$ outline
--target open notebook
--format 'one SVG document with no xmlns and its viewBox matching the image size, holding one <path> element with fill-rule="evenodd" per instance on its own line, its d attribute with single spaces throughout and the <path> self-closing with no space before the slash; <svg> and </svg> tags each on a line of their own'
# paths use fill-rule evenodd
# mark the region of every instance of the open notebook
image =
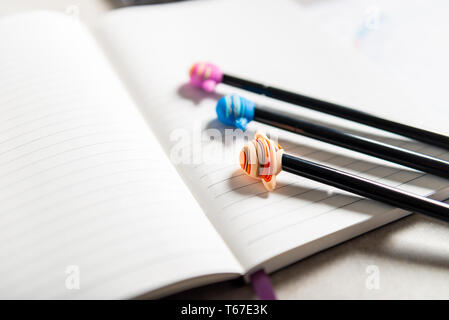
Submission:
<svg viewBox="0 0 449 320">
<path fill-rule="evenodd" d="M 199 60 L 213 61 L 229 72 L 326 99 L 366 109 L 383 116 L 448 134 L 445 118 L 432 116 L 432 106 L 420 107 L 408 93 L 395 85 L 356 54 L 346 51 L 314 29 L 295 1 L 237 0 L 211 0 L 121 9 L 109 14 L 91 31 L 74 19 L 57 13 L 37 12 L 3 18 L 0 22 L 0 272 L 0 298 L 123 298 L 141 296 L 157 297 L 199 285 L 242 276 L 261 268 L 272 272 L 302 258 L 406 215 L 403 211 L 288 174 L 280 173 L 277 189 L 269 195 L 260 183 L 245 176 L 239 170 L 237 154 L 246 139 L 261 129 L 279 137 L 279 142 L 290 153 L 347 170 L 423 195 L 444 199 L 449 196 L 449 181 L 359 154 L 252 123 L 247 134 L 236 132 L 234 142 L 225 139 L 231 130 L 215 121 L 215 102 L 221 95 L 235 90 L 220 84 L 216 94 L 205 94 L 186 85 L 190 65 Z M 298 116 L 309 118 L 449 160 L 449 153 L 368 128 L 293 106 L 246 94 L 250 98 Z"/>
</svg>

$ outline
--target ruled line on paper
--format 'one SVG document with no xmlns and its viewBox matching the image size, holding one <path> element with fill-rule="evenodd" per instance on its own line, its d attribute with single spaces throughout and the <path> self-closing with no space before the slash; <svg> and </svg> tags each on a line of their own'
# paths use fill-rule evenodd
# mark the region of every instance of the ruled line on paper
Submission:
<svg viewBox="0 0 449 320">
<path fill-rule="evenodd" d="M 366 200 L 370 200 L 367 198 L 363 198 L 357 199 L 347 204 L 337 207 L 325 212 L 321 213 L 316 216 L 310 217 L 298 222 L 265 234 L 264 235 L 257 238 L 251 240 L 247 242 L 248 246 L 252 245 L 265 238 L 267 238 L 287 229 L 293 227 L 302 223 L 308 221 L 315 219 L 321 216 L 326 215 L 335 211 L 351 205 L 357 202 L 363 201 Z M 425 174 L 421 174 L 420 176 L 394 186 L 395 187 L 399 187 L 412 181 L 422 177 L 426 175 Z"/>
<path fill-rule="evenodd" d="M 115 153 L 119 153 L 140 150 L 136 148 L 134 149 L 123 149 L 115 150 L 104 152 L 91 154 L 86 156 L 80 157 L 73 159 L 67 161 L 61 164 L 42 170 L 39 171 L 20 180 L 17 180 L 11 184 L 8 184 L 0 189 L 1 190 L 12 186 L 12 184 L 20 183 L 25 181 L 31 178 L 37 177 L 43 173 L 48 172 L 61 167 L 68 166 L 73 163 L 79 161 L 86 160 L 100 156 L 107 155 Z M 98 166 L 96 166 L 91 167 L 94 168 Z M 117 161 L 120 162 L 122 161 Z"/>
<path fill-rule="evenodd" d="M 55 132 L 50 133 L 44 136 L 38 137 L 24 143 L 16 145 L 15 147 L 2 151 L 2 156 L 10 152 L 32 144 L 38 141 L 45 140 L 43 139 L 49 138 L 62 133 L 66 133 L 72 131 L 76 131 L 83 128 L 98 128 L 98 124 L 84 124 L 86 125 L 81 125 L 71 128 L 69 128 Z M 102 135 L 108 131 L 99 131 L 91 133 L 82 135 L 69 138 L 65 140 L 59 141 L 56 143 L 54 142 L 42 148 L 32 151 L 23 155 L 26 156 L 35 152 L 38 152 L 43 150 L 60 144 L 64 144 L 70 141 L 87 137 L 90 137 L 96 135 Z M 16 159 L 10 160 L 15 161 Z M 2 163 L 2 165 L 6 163 Z"/>
<path fill-rule="evenodd" d="M 112 144 L 119 142 L 131 142 L 136 140 L 130 139 L 126 140 L 114 140 L 101 142 L 87 145 L 84 145 L 74 148 L 60 152 L 44 158 L 42 158 L 31 163 L 29 163 L 5 174 L 0 176 L 0 178 L 4 178 L 4 177 L 14 173 L 23 169 L 34 165 L 41 162 L 46 161 L 55 157 L 59 155 L 62 155 L 72 151 L 77 151 L 81 149 L 103 145 Z M 22 158 L 22 156 L 21 156 L 16 159 L 12 159 L 15 160 Z M 6 162 L 9 163 L 10 161 Z"/>
<path fill-rule="evenodd" d="M 89 223 L 104 219 L 104 216 L 100 213 L 96 212 L 92 212 L 92 214 L 75 222 L 68 223 L 60 227 L 56 226 L 51 233 L 47 233 L 44 237 L 40 237 L 40 241 L 44 242 L 62 236 L 74 228 L 78 228 L 81 230 Z M 2 250 L 2 254 L 6 254 L 11 253 L 17 250 L 24 249 L 29 244 L 30 238 L 28 237 L 30 230 L 22 231 L 14 242 L 14 246 L 10 246 L 8 250 Z M 78 209 L 78 212 L 98 207 L 104 204 L 109 204 L 111 200 L 115 201 L 119 200 L 130 199 L 130 200 L 143 194 L 147 193 L 147 189 L 140 192 L 126 195 L 126 197 L 117 198 L 115 197 L 96 202 Z M 146 202 L 134 203 L 126 207 L 127 210 L 132 210 L 143 209 L 142 211 L 146 213 L 145 209 L 155 204 L 153 200 L 148 201 L 148 198 Z M 108 210 L 108 217 L 112 218 L 121 214 L 124 209 L 123 207 L 115 207 L 114 209 Z M 58 217 L 55 219 L 45 221 L 46 225 L 52 225 L 56 224 L 65 218 Z M 82 235 L 77 238 L 73 239 L 70 241 L 85 240 L 89 239 Z M 94 233 L 98 234 L 101 230 L 97 229 L 89 232 Z M 46 250 L 45 253 L 51 254 L 54 248 Z M 44 253 L 40 253 L 40 258 L 45 258 Z M 61 247 L 62 249 L 66 243 L 62 241 Z M 34 259 L 32 256 L 29 261 Z M 166 215 L 164 212 L 161 216 Z"/>
<path fill-rule="evenodd" d="M 265 194 L 269 193 L 269 191 L 265 191 L 257 193 L 256 193 L 246 198 L 242 198 L 231 203 L 223 207 L 220 213 L 224 212 L 224 208 L 225 209 L 236 204 L 249 199 L 252 198 Z M 285 188 L 294 184 L 296 183 L 292 182 L 281 186 L 277 186 L 273 191 L 279 190 L 280 189 Z"/>
<path fill-rule="evenodd" d="M 214 186 L 220 183 L 222 183 L 238 177 L 244 176 L 246 174 L 242 173 L 238 173 L 240 174 L 232 175 L 232 176 L 221 180 L 213 183 L 207 186 L 207 189 L 209 189 Z"/>
<path fill-rule="evenodd" d="M 285 215 L 308 207 L 318 203 L 323 202 L 330 199 L 334 197 L 338 197 L 344 194 L 336 194 L 338 195 L 333 194 L 320 199 L 315 201 L 311 201 L 305 205 L 286 211 L 276 213 L 276 215 L 271 216 L 266 219 L 260 220 L 255 223 L 256 224 L 247 225 L 246 227 L 239 229 L 240 230 L 237 232 L 242 232 L 257 226 L 259 224 L 261 224 L 271 220 L 274 219 L 281 217 Z M 426 174 L 419 174 L 418 176 L 407 181 L 403 183 L 401 183 L 395 186 L 396 187 L 397 187 L 415 180 L 420 178 Z M 311 189 L 305 192 L 300 193 L 299 195 L 301 195 L 305 194 L 309 192 L 320 190 L 320 188 L 314 188 L 316 189 Z M 400 172 L 395 172 L 393 173 L 383 177 L 379 177 L 379 179 L 383 179 L 398 173 Z M 338 206 L 336 209 L 339 208 Z"/>
<path fill-rule="evenodd" d="M 49 118 L 63 114 L 67 114 L 69 112 L 77 112 L 81 111 L 88 110 L 87 108 L 85 109 L 78 107 L 80 106 L 76 106 L 74 107 L 60 110 L 56 111 L 52 111 L 48 113 L 42 112 L 41 108 L 36 108 L 36 113 L 38 113 L 41 115 L 39 117 L 33 118 L 17 124 L 4 130 L 0 131 L 0 134 L 3 134 L 9 131 L 14 130 L 18 128 L 23 127 L 39 120 Z M 8 119 L 7 118 L 3 118 L 5 123 L 11 122 L 14 119 L 23 117 L 25 115 L 30 115 L 30 112 L 26 111 L 18 116 L 15 116 Z"/>
<path fill-rule="evenodd" d="M 137 187 L 139 183 L 147 183 L 151 188 L 152 184 L 147 177 L 144 179 L 127 181 L 122 183 L 117 183 L 102 187 L 79 194 L 71 198 L 65 199 L 60 200 L 50 205 L 43 208 L 42 211 L 48 212 L 53 209 L 63 206 L 68 203 L 75 200 L 79 200 L 86 196 L 90 196 L 96 193 L 108 191 L 110 189 L 118 188 L 124 186 L 134 185 Z M 16 219 L 9 223 L 17 223 L 27 219 L 26 215 L 24 216 L 20 216 Z M 15 209 L 20 209 L 21 205 L 20 205 L 4 214 L 2 214 L 2 218 L 7 217 L 10 212 Z M 2 227 L 7 229 L 8 225 Z M 148 191 L 153 189 L 149 188 Z M 2 239 L 1 234 L 0 239 Z M 26 206 L 26 204 L 23 205 Z"/>
<path fill-rule="evenodd" d="M 2 141 L 0 141 L 0 145 L 5 143 L 10 142 L 15 139 L 25 136 L 32 133 L 44 131 L 42 130 L 50 127 L 59 126 L 62 124 L 72 123 L 75 121 L 85 118 L 85 116 L 80 117 L 76 117 L 67 119 L 64 121 L 61 120 L 47 124 L 43 126 L 38 127 L 28 131 L 22 132 L 19 134 L 14 136 L 10 136 L 6 139 Z M 68 128 L 66 129 L 71 129 L 69 128 Z"/>
<path fill-rule="evenodd" d="M 210 175 L 211 174 L 222 171 L 224 169 L 230 168 L 231 167 L 235 167 L 235 164 L 230 164 L 228 165 L 227 165 L 223 167 L 221 167 L 217 169 L 215 169 L 204 174 L 199 177 L 200 180 Z"/>
<path fill-rule="evenodd" d="M 83 287 L 83 294 L 86 295 L 102 286 L 107 284 L 110 278 L 119 280 L 126 277 L 130 274 L 134 274 L 139 273 L 145 275 L 144 271 L 151 267 L 154 270 L 159 270 L 163 269 L 165 265 L 175 263 L 179 260 L 180 261 L 184 261 L 190 258 L 200 260 L 206 257 L 211 257 L 217 259 L 219 258 L 217 252 L 213 249 L 198 251 L 194 252 L 192 251 L 190 255 L 182 252 L 178 254 L 168 255 L 156 258 L 141 261 L 139 265 L 128 266 L 127 268 L 123 268 L 117 271 L 109 277 L 105 277 L 104 274 L 98 274 L 98 277 L 95 278 L 92 285 L 90 285 L 84 289 Z M 66 292 L 65 295 L 68 296 Z"/>
<path fill-rule="evenodd" d="M 77 212 L 79 213 L 93 208 L 97 208 L 102 205 L 110 206 L 112 203 L 124 200 L 125 199 L 132 199 L 132 197 L 144 196 L 149 194 L 151 190 L 147 189 L 142 189 L 137 192 L 123 193 L 119 196 L 113 196 L 100 200 L 96 200 L 90 203 L 86 203 L 81 206 L 71 208 L 71 209 L 65 212 L 65 216 L 58 215 L 54 217 L 49 217 L 38 224 L 27 225 L 25 229 L 8 237 L 4 237 L 2 241 L 6 241 L 11 240 L 17 238 L 25 238 L 32 231 L 39 227 L 51 227 L 56 224 L 70 217 L 70 214 Z M 47 239 L 51 239 L 55 235 L 60 234 L 54 231 L 51 233 L 47 233 L 47 238 L 41 238 L 41 240 Z M 161 204 L 164 202 L 157 200 L 146 203 L 152 206 Z M 85 219 L 84 223 L 92 222 L 90 216 Z M 71 222 L 65 231 L 70 231 L 73 225 Z M 144 212 L 148 213 L 147 208 L 140 207 Z M 112 209 L 108 211 L 108 218 L 109 216 L 109 212 L 115 212 Z M 116 212 L 123 214 L 124 207 L 120 212 Z M 165 217 L 167 217 L 167 213 L 164 213 Z M 151 217 L 152 221 L 154 221 L 152 215 Z M 79 228 L 83 226 L 78 224 Z M 100 215 L 104 218 L 103 214 Z M 126 210 L 128 207 L 126 205 Z"/>
<path fill-rule="evenodd" d="M 39 153 L 46 149 L 63 144 L 65 144 L 70 141 L 95 136 L 101 136 L 106 132 L 93 132 L 95 133 L 85 134 L 81 136 L 73 137 L 60 141 L 56 142 L 58 143 L 53 143 L 26 153 L 2 163 L 0 165 L 5 165 L 11 163 L 28 156 L 32 154 Z M 88 145 L 84 145 L 61 152 L 52 155 L 41 160 L 47 160 L 62 154 L 67 153 L 89 147 L 103 145 L 117 143 L 122 142 L 126 142 L 137 141 L 133 139 L 127 140 L 113 140 L 100 142 L 93 144 Z M 32 164 L 41 162 L 39 160 Z M 16 170 L 22 170 L 20 168 Z"/>
<path fill-rule="evenodd" d="M 47 282 L 45 275 L 48 275 L 49 270 L 46 268 L 42 268 L 31 274 L 27 273 L 22 273 L 20 278 L 12 279 L 12 281 L 6 281 L 5 285 L 1 287 L 10 291 L 14 290 L 14 283 L 19 280 L 21 281 L 26 281 L 29 283 L 30 278 L 36 277 L 46 282 Z M 144 242 L 137 245 L 133 246 L 133 248 L 122 253 L 123 261 L 126 261 L 126 258 L 130 259 L 132 258 L 136 259 L 136 255 L 141 258 L 142 257 L 141 253 L 145 246 L 151 249 L 156 249 L 158 245 L 161 247 L 160 243 L 152 247 L 149 242 Z M 126 244 L 125 240 L 129 239 L 133 235 L 129 234 L 125 237 L 124 236 L 111 240 L 99 248 L 105 248 L 116 245 L 121 242 Z M 106 257 L 104 260 L 97 261 L 96 265 L 99 266 L 104 265 L 105 262 L 110 260 L 111 257 Z M 145 235 L 145 231 L 140 231 L 139 234 L 135 234 L 134 236 L 141 237 Z M 164 254 L 160 254 L 156 259 L 160 261 L 164 259 Z M 86 258 L 91 259 L 96 258 L 91 254 L 86 254 Z M 179 259 L 185 258 L 181 255 L 177 255 Z M 91 248 L 96 250 L 98 256 L 98 248 Z M 111 275 L 105 276 L 110 279 Z M 91 281 L 93 287 L 95 282 Z M 27 290 L 28 289 L 33 286 L 27 286 Z M 84 266 L 88 268 L 89 264 Z M 91 253 L 95 253 L 95 251 L 91 251 Z M 187 255 L 190 253 L 184 253 Z M 95 265 L 91 266 L 95 268 Z M 53 264 L 53 269 L 55 269 Z"/>
<path fill-rule="evenodd" d="M 260 184 L 260 181 L 254 181 L 256 182 L 249 183 L 242 186 L 231 189 L 228 190 L 213 197 L 216 199 L 231 192 L 233 192 L 246 187 L 258 184 Z"/>
<path fill-rule="evenodd" d="M 148 171 L 148 168 L 141 168 L 139 169 L 129 169 L 120 171 L 110 172 L 100 175 L 92 176 L 86 179 L 77 182 L 72 184 L 68 184 L 63 187 L 56 188 L 49 193 L 44 194 L 27 201 L 21 202 L 19 206 L 14 207 L 2 212 L 2 217 L 7 216 L 10 211 L 16 210 L 24 206 L 26 206 L 35 202 L 41 200 L 50 196 L 53 197 L 55 193 L 61 192 L 68 189 L 91 182 L 93 182 L 96 180 L 104 178 L 109 178 L 114 176 L 128 173 L 139 172 L 144 172 Z M 5 202 L 15 197 L 22 195 L 24 193 L 18 193 L 6 198 L 0 200 Z M 66 199 L 63 201 L 70 201 L 70 199 Z M 95 190 L 91 191 L 89 192 L 95 192 Z"/>
<path fill-rule="evenodd" d="M 169 263 L 173 263 L 179 260 L 182 261 L 192 258 L 196 258 L 200 259 L 206 255 L 213 257 L 217 256 L 216 251 L 212 250 L 197 250 L 189 253 L 181 252 L 175 254 L 167 255 L 142 261 L 137 265 L 128 266 L 127 268 L 122 268 L 118 270 L 113 274 L 107 277 L 99 273 L 99 277 L 95 279 L 92 284 L 86 288 L 86 294 L 88 294 L 90 289 L 92 290 L 100 286 L 108 281 L 110 277 L 117 279 L 124 277 L 132 273 L 136 273 L 138 271 L 142 269 L 154 268 L 159 265 L 163 265 Z"/>
<path fill-rule="evenodd" d="M 68 244 L 80 241 L 88 242 L 88 240 L 99 237 L 99 233 L 103 231 L 109 231 L 118 228 L 123 220 L 114 220 L 110 219 L 102 223 L 102 228 L 81 228 L 83 232 L 79 233 L 74 237 L 67 239 L 61 238 L 61 243 L 53 243 L 51 247 L 38 251 L 39 255 L 42 259 L 50 257 L 54 251 L 62 249 Z M 163 214 L 152 216 L 151 223 L 156 224 L 140 235 L 147 233 L 152 233 L 153 235 L 162 234 L 170 230 L 176 230 L 177 228 L 167 222 Z M 64 234 L 64 232 L 70 232 L 71 224 L 58 229 L 54 232 L 46 235 L 46 237 L 41 238 L 41 242 L 50 241 L 56 237 Z M 149 224 L 148 217 L 144 214 L 139 215 L 141 216 L 134 216 L 129 220 L 131 226 L 140 221 L 144 221 Z M 0 266 L 0 272 L 8 272 L 12 271 L 8 265 L 14 265 L 18 263 L 17 258 L 14 263 L 6 262 Z M 24 238 L 27 241 L 22 241 L 22 246 L 17 246 L 14 244 L 12 248 L 16 251 L 28 245 L 32 239 Z M 24 257 L 25 259 L 20 260 L 20 265 L 28 267 L 30 266 L 26 262 L 31 262 L 35 259 L 32 257 Z M 87 218 L 74 225 L 80 226 L 83 223 L 100 219 L 102 215 L 100 214 L 92 220 Z M 184 227 L 190 227 L 193 225 L 186 219 L 179 222 Z M 126 238 L 130 239 L 134 238 L 138 238 L 136 234 L 130 233 L 126 233 Z M 113 217 L 120 217 L 120 212 L 112 210 Z M 131 207 L 135 209 L 144 209 L 143 204 Z M 103 243 L 99 247 L 108 247 L 110 243 Z M 147 202 L 146 205 L 154 205 L 154 202 Z M 14 250 L 2 251 L 3 254 L 7 253 Z M 95 252 L 95 248 L 90 248 L 90 252 Z M 116 241 L 118 237 L 114 237 L 112 241 Z M 152 239 L 148 237 L 147 241 L 152 241 Z M 157 241 L 157 236 L 152 238 Z M 145 209 L 144 213 L 148 213 Z M 83 258 L 87 258 L 87 256 L 83 256 Z M 159 224 L 160 221 L 164 224 Z M 118 236 L 123 240 L 123 237 Z"/>
<path fill-rule="evenodd" d="M 0 199 L 0 201 L 6 201 L 12 198 L 17 197 L 23 194 L 23 193 L 31 191 L 35 189 L 49 184 L 49 183 L 57 181 L 66 178 L 71 175 L 78 174 L 82 173 L 84 171 L 106 166 L 106 165 L 124 163 L 124 162 L 145 161 L 149 161 L 152 159 L 149 157 L 147 158 L 140 158 L 120 160 L 103 162 L 99 164 L 93 166 L 85 167 L 75 170 L 65 174 L 39 183 L 33 186 L 26 189 L 21 190 L 15 194 L 12 195 L 6 198 Z M 20 181 L 14 182 L 17 183 L 22 182 L 32 177 L 28 176 Z M 0 189 L 1 190 L 5 188 L 11 187 L 11 184 L 7 184 L 7 185 Z M 52 170 L 48 169 L 35 174 L 38 175 L 45 171 Z M 122 151 L 116 151 L 119 152 L 124 152 Z"/>
</svg>

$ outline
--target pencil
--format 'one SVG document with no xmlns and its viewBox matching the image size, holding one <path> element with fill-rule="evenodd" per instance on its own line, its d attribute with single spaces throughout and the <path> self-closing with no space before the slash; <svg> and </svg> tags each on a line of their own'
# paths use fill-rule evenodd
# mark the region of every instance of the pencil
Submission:
<svg viewBox="0 0 449 320">
<path fill-rule="evenodd" d="M 449 179 L 449 162 L 444 160 L 429 156 L 374 140 L 347 133 L 343 131 L 316 124 L 257 107 L 255 103 L 238 95 L 230 95 L 221 98 L 217 103 L 216 111 L 218 119 L 225 124 L 232 125 L 241 129 L 245 130 L 248 123 L 252 120 L 321 141 L 365 154 L 392 162 L 424 172 Z"/>
<path fill-rule="evenodd" d="M 212 91 L 218 83 L 222 83 L 251 92 L 303 107 L 373 127 L 442 148 L 449 150 L 449 138 L 448 136 L 389 120 L 361 111 L 330 102 L 288 91 L 223 73 L 219 67 L 210 63 L 195 63 L 190 70 L 190 80 L 193 85 L 200 87 L 207 91 Z"/>
<path fill-rule="evenodd" d="M 445 203 L 424 197 L 376 182 L 359 176 L 303 159 L 284 153 L 281 147 L 261 133 L 257 133 L 256 138 L 246 145 L 242 150 L 239 157 L 241 169 L 250 177 L 261 179 L 267 189 L 272 192 L 275 188 L 276 182 L 276 176 L 281 170 L 328 185 L 368 198 L 375 200 L 409 211 L 418 213 L 447 222 L 449 222 L 449 205 Z"/>
</svg>

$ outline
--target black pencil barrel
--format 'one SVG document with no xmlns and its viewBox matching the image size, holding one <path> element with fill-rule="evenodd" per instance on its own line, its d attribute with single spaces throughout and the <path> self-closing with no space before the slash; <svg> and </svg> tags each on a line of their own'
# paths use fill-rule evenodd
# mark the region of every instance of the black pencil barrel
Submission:
<svg viewBox="0 0 449 320">
<path fill-rule="evenodd" d="M 256 108 L 254 115 L 254 120 L 266 124 L 312 138 L 332 144 L 396 163 L 418 170 L 436 175 L 445 178 L 449 178 L 449 162 L 429 156 L 390 145 L 330 128 L 290 117 L 264 109 Z"/>
<path fill-rule="evenodd" d="M 268 86 L 258 83 L 225 74 L 222 80 L 223 83 L 255 93 L 307 108 L 353 121 L 397 134 L 419 141 L 447 149 L 449 150 L 449 137 L 444 135 L 388 120 L 360 111 L 333 103 L 302 95 L 277 88 Z"/>
<path fill-rule="evenodd" d="M 449 222 L 449 205 L 441 202 L 423 197 L 361 177 L 332 168 L 286 154 L 282 155 L 282 169 L 285 171 L 353 193 L 368 198 L 383 202 L 405 210 L 423 214 L 438 219 Z"/>
</svg>

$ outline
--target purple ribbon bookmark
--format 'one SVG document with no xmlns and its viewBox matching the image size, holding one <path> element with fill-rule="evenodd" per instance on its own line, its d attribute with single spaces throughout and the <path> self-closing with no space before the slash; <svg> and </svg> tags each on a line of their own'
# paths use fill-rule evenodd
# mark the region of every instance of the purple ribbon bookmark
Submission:
<svg viewBox="0 0 449 320">
<path fill-rule="evenodd" d="M 254 291 L 257 296 L 260 300 L 276 300 L 276 297 L 271 283 L 269 277 L 265 272 L 263 269 L 257 271 L 250 275 L 250 281 L 252 285 Z"/>
</svg>

